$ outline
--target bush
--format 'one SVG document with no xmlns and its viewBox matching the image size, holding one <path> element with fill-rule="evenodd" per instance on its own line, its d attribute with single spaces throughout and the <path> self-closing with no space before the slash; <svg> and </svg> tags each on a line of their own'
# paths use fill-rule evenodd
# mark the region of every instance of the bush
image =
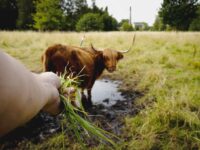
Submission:
<svg viewBox="0 0 200 150">
<path fill-rule="evenodd" d="M 103 25 L 104 23 L 103 30 L 106 31 L 114 31 L 115 30 L 116 32 L 118 24 L 116 19 L 111 16 L 110 16 L 106 13 L 105 13 L 100 17 L 102 17 Z"/>
<path fill-rule="evenodd" d="M 103 25 L 104 27 L 103 22 L 101 16 L 98 14 L 92 13 L 88 13 L 84 15 L 83 15 L 77 23 L 76 26 L 76 30 L 79 31 L 102 31 L 103 29 Z"/>
<path fill-rule="evenodd" d="M 133 31 L 134 30 L 132 25 L 127 22 L 124 22 L 121 27 L 121 30 L 124 31 Z"/>
</svg>

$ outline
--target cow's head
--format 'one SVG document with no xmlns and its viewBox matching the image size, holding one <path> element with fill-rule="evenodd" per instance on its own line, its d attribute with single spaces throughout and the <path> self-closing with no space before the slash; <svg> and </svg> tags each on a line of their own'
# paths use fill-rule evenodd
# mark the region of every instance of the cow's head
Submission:
<svg viewBox="0 0 200 150">
<path fill-rule="evenodd" d="M 100 51 L 102 55 L 104 64 L 106 69 L 110 72 L 112 72 L 116 70 L 116 66 L 118 61 L 123 58 L 123 53 L 127 53 L 131 48 L 132 50 L 132 47 L 134 43 L 135 39 L 135 34 L 133 38 L 132 44 L 128 50 L 124 50 L 120 51 L 111 49 L 107 48 L 109 49 L 105 49 Z M 97 51 L 93 46 L 92 44 L 91 47 L 97 54 L 99 51 L 97 53 Z"/>
<path fill-rule="evenodd" d="M 106 69 L 110 72 L 112 72 L 116 70 L 116 66 L 118 61 L 123 58 L 123 54 L 122 53 L 115 50 L 109 49 L 104 49 L 102 55 L 103 55 L 103 59 L 105 66 Z"/>
</svg>

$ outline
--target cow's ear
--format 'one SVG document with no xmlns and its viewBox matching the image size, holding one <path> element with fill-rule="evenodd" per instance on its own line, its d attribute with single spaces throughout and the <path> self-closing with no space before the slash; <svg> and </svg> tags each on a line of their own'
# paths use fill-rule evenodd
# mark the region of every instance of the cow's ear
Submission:
<svg viewBox="0 0 200 150">
<path fill-rule="evenodd" d="M 124 57 L 122 53 L 118 52 L 117 60 L 118 59 L 119 60 L 123 58 Z"/>
</svg>

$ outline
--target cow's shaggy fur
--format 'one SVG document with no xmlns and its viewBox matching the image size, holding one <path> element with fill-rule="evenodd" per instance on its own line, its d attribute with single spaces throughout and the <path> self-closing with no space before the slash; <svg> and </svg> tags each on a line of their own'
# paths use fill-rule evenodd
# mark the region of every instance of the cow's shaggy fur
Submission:
<svg viewBox="0 0 200 150">
<path fill-rule="evenodd" d="M 116 67 L 118 60 L 122 59 L 123 57 L 122 53 L 115 50 L 107 49 L 100 51 L 96 50 L 92 45 L 88 48 L 82 48 L 73 46 L 69 46 L 58 44 L 50 47 L 46 50 L 42 57 L 43 67 L 43 71 L 51 71 L 55 73 L 60 74 L 64 73 L 65 69 L 66 69 L 68 73 L 72 74 L 74 76 L 78 76 L 78 77 L 80 81 L 80 85 L 79 85 L 83 90 L 87 88 L 88 95 L 88 99 L 87 97 L 88 102 L 91 102 L 91 90 L 96 79 L 101 75 L 104 70 L 105 69 L 106 69 L 110 72 L 116 71 Z"/>
</svg>

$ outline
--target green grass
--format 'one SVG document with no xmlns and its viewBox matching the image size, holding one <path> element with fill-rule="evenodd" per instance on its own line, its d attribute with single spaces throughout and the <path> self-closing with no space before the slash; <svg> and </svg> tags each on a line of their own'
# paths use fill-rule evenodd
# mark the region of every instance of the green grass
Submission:
<svg viewBox="0 0 200 150">
<path fill-rule="evenodd" d="M 80 92 L 77 86 L 78 84 L 77 78 L 70 78 L 70 76 L 67 77 L 67 80 L 66 78 L 66 74 L 68 73 L 64 73 L 64 74 L 60 76 L 61 81 L 60 94 L 60 98 L 63 103 L 64 107 L 64 113 L 65 117 L 63 123 L 64 121 L 66 126 L 65 128 L 69 128 L 74 134 L 77 140 L 82 146 L 86 148 L 86 144 L 87 140 L 92 138 L 93 141 L 95 139 L 104 145 L 109 146 L 116 149 L 117 148 L 117 144 L 111 139 L 115 139 L 113 138 L 120 140 L 115 135 L 108 132 L 100 128 L 88 121 L 88 117 L 86 112 L 85 112 L 83 106 L 82 108 Z M 74 95 L 65 95 L 66 89 L 68 88 L 72 88 L 73 86 L 76 91 L 72 94 Z M 73 105 L 72 102 L 79 102 L 80 106 L 79 108 Z M 63 130 L 64 134 L 68 134 L 64 132 L 65 129 Z M 83 115 L 80 116 L 79 113 Z"/>
<path fill-rule="evenodd" d="M 132 118 L 131 117 L 126 119 L 126 131 L 124 136 L 131 139 L 128 143 L 128 147 L 134 149 L 198 149 L 200 146 L 200 82 L 200 69 L 198 65 L 200 61 L 200 33 L 156 33 L 151 35 L 149 35 L 145 41 L 141 40 L 145 46 L 136 46 L 136 50 L 132 56 L 136 55 L 136 57 L 130 60 L 126 60 L 128 65 L 131 61 L 133 66 L 128 68 L 132 71 L 133 69 L 133 80 L 137 80 L 136 90 L 137 89 L 145 92 L 145 96 L 138 100 L 137 104 L 146 107 L 136 117 Z M 194 51 L 196 48 L 196 53 L 194 56 Z M 121 69 L 124 73 L 126 70 Z M 140 40 L 138 40 L 138 44 L 140 44 Z M 131 74 L 130 70 L 127 74 Z M 125 69 L 125 66 L 121 67 Z"/>
<path fill-rule="evenodd" d="M 121 90 L 129 90 L 142 92 L 144 96 L 137 99 L 135 102 L 136 107 L 143 108 L 135 117 L 127 116 L 126 123 L 122 137 L 127 140 L 123 149 L 199 149 L 200 145 L 200 33 L 196 32 L 137 32 L 136 37 L 135 46 L 129 53 L 125 54 L 124 59 L 119 62 L 117 72 L 110 74 L 106 72 L 103 74 L 113 79 L 118 79 L 122 80 Z M 134 32 L 105 32 L 77 33 L 53 32 L 49 33 L 31 32 L 0 32 L 0 47 L 5 51 L 22 61 L 30 70 L 41 71 L 41 66 L 40 58 L 45 49 L 49 46 L 55 43 L 69 44 L 74 45 L 79 45 L 81 37 L 85 34 L 86 38 L 84 46 L 87 46 L 91 43 L 98 48 L 110 47 L 116 49 L 127 49 L 131 43 Z M 49 147 L 58 137 L 62 139 L 62 135 L 56 135 L 39 146 Z M 70 143 L 68 146 L 78 150 L 80 145 L 74 141 L 74 145 L 65 137 L 66 143 Z M 106 149 L 100 145 L 97 149 Z M 60 142 L 58 145 L 62 147 Z"/>
</svg>

